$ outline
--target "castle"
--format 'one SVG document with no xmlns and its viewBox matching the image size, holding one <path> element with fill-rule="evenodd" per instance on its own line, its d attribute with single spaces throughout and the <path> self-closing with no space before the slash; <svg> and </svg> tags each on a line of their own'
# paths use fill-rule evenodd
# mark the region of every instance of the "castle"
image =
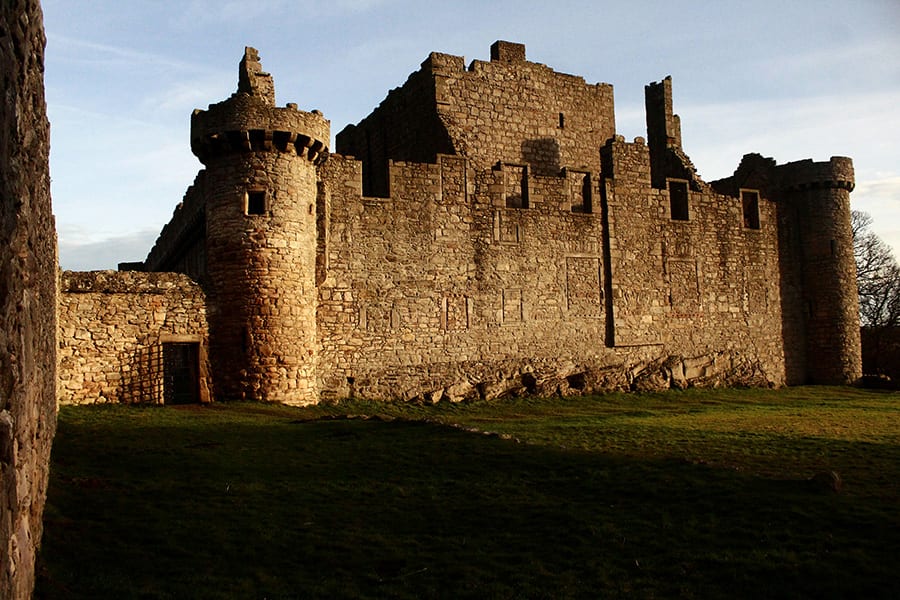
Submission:
<svg viewBox="0 0 900 600">
<path fill-rule="evenodd" d="M 747 154 L 730 178 L 703 182 L 683 149 L 670 78 L 646 86 L 647 137 L 627 141 L 616 133 L 612 85 L 591 83 L 526 59 L 524 44 L 497 41 L 487 62 L 434 52 L 364 120 L 336 134 L 336 153 L 329 153 L 330 125 L 320 112 L 276 106 L 273 78 L 263 71 L 256 49 L 247 48 L 240 67 L 237 93 L 192 115 L 191 149 L 204 165 L 143 263 L 120 265 L 120 272 L 62 273 L 59 306 L 61 403 L 251 399 L 301 405 L 348 397 L 432 401 L 489 398 L 525 393 L 556 394 L 711 385 L 847 384 L 861 375 L 860 341 L 849 201 L 854 184 L 852 161 L 844 157 L 781 164 L 757 154 Z"/>
</svg>

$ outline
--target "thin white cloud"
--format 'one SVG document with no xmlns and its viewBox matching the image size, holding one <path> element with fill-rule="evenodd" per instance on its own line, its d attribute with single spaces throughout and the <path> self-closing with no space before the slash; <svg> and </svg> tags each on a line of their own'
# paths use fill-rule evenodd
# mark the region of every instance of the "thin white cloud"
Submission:
<svg viewBox="0 0 900 600">
<path fill-rule="evenodd" d="M 51 108 L 51 189 L 58 226 L 69 235 L 73 234 L 71 227 L 81 227 L 95 232 L 90 241 L 108 236 L 110 232 L 126 232 L 151 227 L 161 227 L 169 218 L 172 209 L 182 197 L 201 165 L 190 153 L 186 123 L 180 128 L 172 129 L 122 116 L 54 104 Z"/>
<path fill-rule="evenodd" d="M 183 25 L 193 23 L 242 23 L 264 17 L 279 19 L 306 19 L 322 17 L 338 17 L 362 14 L 388 4 L 393 0 L 332 0 L 328 2 L 317 0 L 256 0 L 250 3 L 243 0 L 231 0 L 224 2 L 209 0 L 193 0 L 186 5 L 184 12 L 177 17 L 178 22 Z"/>
<path fill-rule="evenodd" d="M 157 91 L 146 97 L 140 104 L 142 112 L 183 111 L 185 127 L 189 124 L 190 111 L 196 108 L 206 108 L 210 103 L 225 100 L 236 88 L 236 77 L 229 72 L 219 71 L 210 74 L 177 81 L 165 89 Z"/>
<path fill-rule="evenodd" d="M 61 268 L 67 270 L 101 270 L 116 269 L 119 262 L 140 261 L 144 259 L 158 236 L 158 231 L 144 230 L 121 235 L 113 235 L 100 239 L 91 239 L 94 235 L 87 236 L 76 228 L 61 228 L 59 232 L 59 260 Z"/>
<path fill-rule="evenodd" d="M 900 133 L 900 115 L 895 108 L 900 105 L 900 89 L 875 93 L 795 99 L 787 98 L 727 103 L 680 105 L 685 148 L 702 170 L 704 164 L 719 177 L 729 175 L 745 152 L 759 152 L 783 162 L 807 158 L 824 161 L 833 155 L 848 155 L 854 158 L 857 167 L 876 168 L 883 160 L 879 154 L 886 151 Z"/>
<path fill-rule="evenodd" d="M 79 63 L 106 68 L 117 65 L 122 66 L 149 65 L 182 71 L 203 72 L 209 70 L 202 65 L 172 58 L 166 55 L 139 51 L 129 48 L 114 46 L 66 36 L 48 31 L 48 52 L 52 52 L 55 57 L 55 62 L 63 64 Z"/>
<path fill-rule="evenodd" d="M 85 108 L 84 105 L 77 105 L 55 102 L 48 105 L 48 114 L 55 127 L 59 123 L 70 124 L 84 130 L 90 130 L 92 126 L 105 124 L 104 129 L 110 131 L 121 131 L 123 135 L 133 136 L 138 135 L 144 130 L 158 130 L 162 128 L 159 124 L 150 120 L 136 118 L 125 112 L 115 114 L 107 112 Z"/>
<path fill-rule="evenodd" d="M 900 175 L 895 176 L 890 176 L 879 179 L 864 182 L 857 186 L 856 191 L 859 193 L 880 201 L 900 203 Z"/>
<path fill-rule="evenodd" d="M 895 256 L 900 260 L 900 175 L 896 174 L 879 179 L 864 180 L 858 184 L 851 196 L 851 201 L 854 209 L 869 213 L 873 218 L 872 228 L 874 232 L 893 248 Z"/>
<path fill-rule="evenodd" d="M 775 60 L 765 57 L 749 62 L 748 67 L 766 75 L 766 79 L 789 82 L 792 88 L 796 88 L 798 82 L 802 83 L 814 79 L 822 79 L 839 87 L 850 87 L 863 82 L 877 82 L 884 78 L 890 78 L 900 73 L 900 38 L 887 38 L 883 37 L 854 42 L 850 40 L 801 52 L 793 52 Z"/>
</svg>

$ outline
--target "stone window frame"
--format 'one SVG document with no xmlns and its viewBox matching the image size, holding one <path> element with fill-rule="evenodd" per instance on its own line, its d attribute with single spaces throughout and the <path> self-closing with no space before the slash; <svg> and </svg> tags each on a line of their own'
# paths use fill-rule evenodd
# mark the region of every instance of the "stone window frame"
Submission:
<svg viewBox="0 0 900 600">
<path fill-rule="evenodd" d="M 567 173 L 576 173 L 585 175 L 584 182 L 584 189 L 587 193 L 583 195 L 582 211 L 575 210 L 575 205 L 570 206 L 570 211 L 574 214 L 584 214 L 589 215 L 594 214 L 594 196 L 593 179 L 591 171 L 587 169 L 579 169 L 568 167 L 562 167 L 562 176 L 568 180 Z"/>
<path fill-rule="evenodd" d="M 503 327 L 520 327 L 526 324 L 525 293 L 525 289 L 521 287 L 513 287 L 509 288 L 501 288 L 499 297 L 500 305 L 498 313 L 498 324 Z"/>
<path fill-rule="evenodd" d="M 759 207 L 761 195 L 759 189 L 747 188 L 739 188 L 739 194 L 741 205 L 742 225 L 745 230 L 761 230 L 760 207 Z M 748 197 L 752 194 L 752 198 Z"/>
<path fill-rule="evenodd" d="M 514 211 L 521 209 L 513 209 L 503 208 L 494 210 L 492 229 L 493 231 L 493 242 L 505 245 L 518 245 L 522 240 L 523 235 L 522 226 L 520 222 L 507 223 L 507 216 L 512 212 L 513 221 L 517 221 Z"/>
<path fill-rule="evenodd" d="M 606 315 L 603 267 L 603 262 L 602 258 L 599 254 L 577 253 L 567 253 L 564 257 L 563 264 L 561 271 L 563 274 L 565 282 L 563 287 L 564 295 L 563 303 L 566 314 L 573 318 L 586 319 L 605 319 Z M 573 305 L 573 300 L 570 294 L 571 285 L 570 280 L 570 275 L 572 272 L 570 268 L 570 261 L 574 259 L 577 260 L 586 260 L 597 261 L 597 298 L 599 301 L 597 314 L 579 314 L 577 310 Z"/>
<path fill-rule="evenodd" d="M 503 204 L 506 208 L 519 210 L 531 208 L 529 196 L 529 186 L 531 174 L 531 170 L 530 165 L 523 163 L 517 163 L 502 161 L 499 160 L 495 168 L 503 174 L 503 185 L 504 189 L 502 198 Z M 520 172 L 522 176 L 521 187 L 521 206 L 510 206 L 506 189 L 507 176 L 514 172 Z"/>
<path fill-rule="evenodd" d="M 692 220 L 691 209 L 691 198 L 690 181 L 686 179 L 674 178 L 666 178 L 666 191 L 669 197 L 668 212 L 670 221 L 677 222 L 688 222 Z M 685 193 L 683 207 L 680 203 L 676 206 L 676 199 L 673 198 L 672 187 L 672 183 L 685 185 Z"/>
<path fill-rule="evenodd" d="M 681 257 L 679 258 L 668 258 L 665 263 L 666 277 L 668 288 L 668 304 L 670 311 L 670 316 L 676 318 L 702 318 L 704 313 L 704 305 L 702 285 L 702 266 L 696 258 Z M 696 296 L 696 310 L 683 312 L 678 310 L 680 304 L 682 299 L 678 291 L 684 291 L 688 289 L 678 290 L 673 287 L 673 272 L 676 270 L 672 267 L 677 264 L 688 265 L 689 271 L 693 271 Z"/>
<path fill-rule="evenodd" d="M 260 216 L 269 216 L 269 195 L 265 189 L 257 188 L 249 188 L 244 192 L 243 205 L 243 211 L 245 216 L 255 217 Z"/>
</svg>

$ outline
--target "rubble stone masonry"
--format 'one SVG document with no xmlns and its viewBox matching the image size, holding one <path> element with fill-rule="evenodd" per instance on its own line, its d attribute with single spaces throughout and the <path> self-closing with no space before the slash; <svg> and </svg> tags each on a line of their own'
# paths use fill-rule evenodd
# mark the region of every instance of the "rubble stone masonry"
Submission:
<svg viewBox="0 0 900 600">
<path fill-rule="evenodd" d="M 49 126 L 46 116 L 43 81 L 45 39 L 40 5 L 36 0 L 6 0 L 0 8 L 0 76 L 3 80 L 3 100 L 0 104 L 0 598 L 14 600 L 30 598 L 34 583 L 35 552 L 41 538 L 51 444 L 56 428 L 55 378 L 56 368 L 56 238 L 51 206 L 48 164 Z"/>
</svg>

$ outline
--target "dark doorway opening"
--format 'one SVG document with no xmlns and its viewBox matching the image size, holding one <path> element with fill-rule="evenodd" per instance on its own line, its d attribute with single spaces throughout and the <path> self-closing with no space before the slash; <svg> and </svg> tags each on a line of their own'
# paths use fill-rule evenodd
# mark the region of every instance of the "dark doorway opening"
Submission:
<svg viewBox="0 0 900 600">
<path fill-rule="evenodd" d="M 184 404 L 199 403 L 199 343 L 163 343 L 164 381 L 164 404 Z"/>
</svg>

